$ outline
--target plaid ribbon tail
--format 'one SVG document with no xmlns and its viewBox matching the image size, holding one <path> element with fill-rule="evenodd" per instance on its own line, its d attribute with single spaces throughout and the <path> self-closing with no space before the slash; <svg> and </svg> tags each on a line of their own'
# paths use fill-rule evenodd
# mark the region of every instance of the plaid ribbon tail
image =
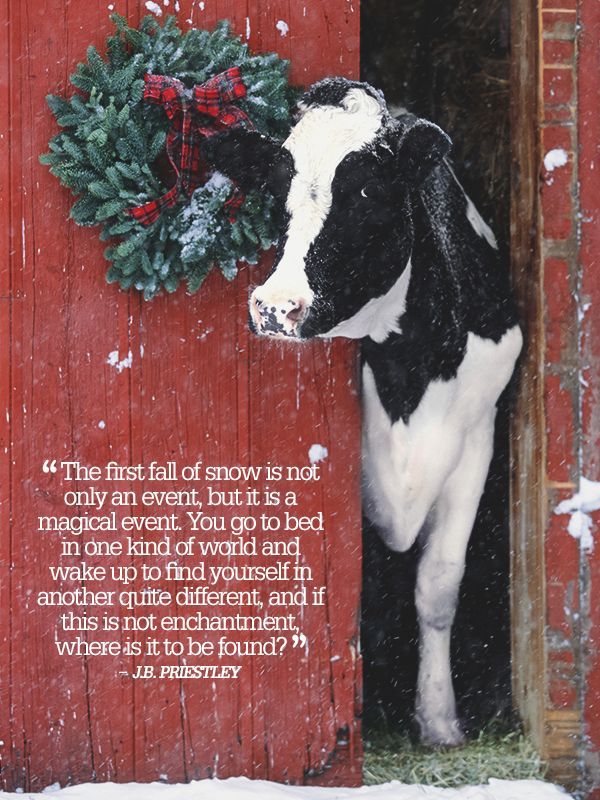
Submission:
<svg viewBox="0 0 600 800">
<path fill-rule="evenodd" d="M 149 225 L 156 221 L 160 216 L 164 208 L 173 207 L 178 199 L 180 185 L 178 181 L 169 191 L 159 198 L 148 202 L 144 204 L 127 210 L 127 213 L 137 221 L 145 225 Z"/>
</svg>

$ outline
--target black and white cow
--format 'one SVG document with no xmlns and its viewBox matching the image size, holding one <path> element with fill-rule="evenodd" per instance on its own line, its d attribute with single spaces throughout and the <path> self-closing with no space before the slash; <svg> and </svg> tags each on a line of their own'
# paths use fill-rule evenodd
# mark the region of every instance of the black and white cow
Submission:
<svg viewBox="0 0 600 800">
<path fill-rule="evenodd" d="M 435 745 L 458 745 L 463 739 L 456 713 L 450 666 L 450 637 L 467 545 L 490 463 L 497 400 L 510 378 L 523 342 L 505 276 L 499 264 L 494 236 L 462 189 L 446 159 L 451 142 L 438 126 L 408 114 L 392 119 L 381 94 L 367 84 L 338 78 L 317 82 L 301 99 L 296 123 L 283 145 L 254 132 L 237 130 L 209 140 L 207 157 L 244 189 L 262 185 L 279 201 L 281 232 L 274 269 L 250 297 L 250 323 L 257 334 L 299 341 L 315 337 L 345 336 L 362 341 L 364 509 L 391 550 L 406 551 L 418 538 L 422 545 L 416 585 L 416 602 L 420 632 L 420 659 L 416 711 L 423 741 Z"/>
</svg>

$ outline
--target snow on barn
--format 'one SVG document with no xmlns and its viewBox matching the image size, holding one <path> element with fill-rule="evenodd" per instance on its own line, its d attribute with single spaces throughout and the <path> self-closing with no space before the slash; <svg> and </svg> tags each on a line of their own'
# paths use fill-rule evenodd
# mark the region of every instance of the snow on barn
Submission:
<svg viewBox="0 0 600 800">
<path fill-rule="evenodd" d="M 67 223 L 70 198 L 37 162 L 55 128 L 43 98 L 60 88 L 90 42 L 100 45 L 111 28 L 109 14 L 113 9 L 135 20 L 149 8 L 207 28 L 225 17 L 256 50 L 274 50 L 291 60 L 291 80 L 305 85 L 327 74 L 359 77 L 359 0 L 284 2 L 216 0 L 145 4 L 139 0 L 38 0 L 16 5 L 4 0 L 1 7 L 0 198 L 5 220 L 0 237 L 9 268 L 1 272 L 0 321 L 3 342 L 0 379 L 7 412 L 1 414 L 0 639 L 0 774 L 3 788 L 39 790 L 52 782 L 180 780 L 238 775 L 299 783 L 355 785 L 361 781 L 361 661 L 358 652 L 360 593 L 359 419 L 355 347 L 342 341 L 312 343 L 299 350 L 292 365 L 282 347 L 250 336 L 246 325 L 247 286 L 258 278 L 245 269 L 232 285 L 213 274 L 199 296 L 160 297 L 147 304 L 104 284 L 102 249 L 96 235 Z M 506 234 L 527 342 L 512 415 L 510 445 L 510 500 L 498 488 L 482 525 L 500 508 L 510 508 L 510 624 L 513 704 L 556 779 L 600 798 L 600 659 L 596 650 L 600 621 L 597 556 L 591 549 L 597 494 L 584 480 L 599 480 L 600 333 L 594 308 L 600 301 L 597 155 L 600 17 L 597 0 L 509 0 L 489 24 L 503 27 L 509 72 L 502 75 L 511 143 L 492 182 L 500 204 L 510 194 L 505 226 L 493 207 L 484 210 Z M 290 465 L 307 463 L 316 442 L 326 454 L 322 482 L 305 503 L 307 514 L 324 512 L 327 532 L 305 548 L 307 561 L 327 589 L 327 605 L 307 610 L 304 630 L 312 645 L 273 662 L 254 658 L 238 682 L 133 682 L 101 659 L 60 660 L 52 647 L 57 614 L 33 605 L 32 593 L 47 582 L 47 564 L 57 562 L 57 542 L 36 533 L 36 517 L 62 505 L 59 488 L 40 470 L 44 459 L 67 458 L 89 463 L 138 463 L 170 457 L 191 463 L 199 452 L 213 463 L 262 463 L 283 452 Z M 405 4 L 407 20 L 420 4 L 417 40 L 432 42 L 437 10 L 434 0 L 388 3 L 365 0 L 363 51 L 396 6 Z M 476 161 L 480 140 L 495 135 L 484 114 L 469 133 L 469 108 L 455 118 L 463 161 Z M 508 570 L 500 572 L 499 595 L 508 590 Z M 444 104 L 430 87 L 430 109 Z M 444 58 L 458 58 L 450 37 Z"/>
</svg>

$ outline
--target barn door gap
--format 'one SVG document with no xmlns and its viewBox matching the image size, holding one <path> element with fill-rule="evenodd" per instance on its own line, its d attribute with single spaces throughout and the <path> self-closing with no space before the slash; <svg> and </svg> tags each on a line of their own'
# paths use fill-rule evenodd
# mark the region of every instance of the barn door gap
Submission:
<svg viewBox="0 0 600 800">
<path fill-rule="evenodd" d="M 496 233 L 508 271 L 509 242 L 510 140 L 509 132 L 510 18 L 508 0 L 489 0 L 474 5 L 460 0 L 361 0 L 361 78 L 383 90 L 392 112 L 405 108 L 440 125 L 453 139 L 452 163 L 460 181 L 482 215 Z M 519 725 L 512 709 L 511 682 L 509 572 L 509 448 L 508 401 L 503 397 L 498 414 L 495 455 L 469 547 L 458 612 L 453 631 L 454 680 L 462 723 L 470 736 L 490 727 L 506 732 Z M 379 541 L 375 533 L 365 525 L 362 634 L 364 666 L 364 718 L 367 737 L 382 730 L 414 734 L 412 719 L 417 667 L 417 627 L 413 596 L 417 549 L 401 554 L 390 553 Z"/>
</svg>

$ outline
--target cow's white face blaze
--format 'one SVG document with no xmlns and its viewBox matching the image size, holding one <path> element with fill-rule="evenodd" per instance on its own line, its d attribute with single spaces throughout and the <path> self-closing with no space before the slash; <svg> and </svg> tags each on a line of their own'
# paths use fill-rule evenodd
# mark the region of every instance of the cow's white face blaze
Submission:
<svg viewBox="0 0 600 800">
<path fill-rule="evenodd" d="M 283 146 L 292 156 L 295 173 L 292 179 L 285 205 L 288 219 L 285 243 L 275 269 L 266 282 L 252 293 L 250 300 L 250 313 L 257 331 L 263 334 L 282 337 L 298 336 L 302 325 L 309 313 L 314 299 L 314 292 L 307 275 L 306 261 L 310 248 L 322 230 L 332 207 L 333 198 L 332 187 L 337 168 L 346 156 L 361 149 L 374 140 L 382 125 L 384 110 L 382 101 L 358 87 L 348 91 L 340 106 L 301 107 L 302 115 Z"/>
</svg>

